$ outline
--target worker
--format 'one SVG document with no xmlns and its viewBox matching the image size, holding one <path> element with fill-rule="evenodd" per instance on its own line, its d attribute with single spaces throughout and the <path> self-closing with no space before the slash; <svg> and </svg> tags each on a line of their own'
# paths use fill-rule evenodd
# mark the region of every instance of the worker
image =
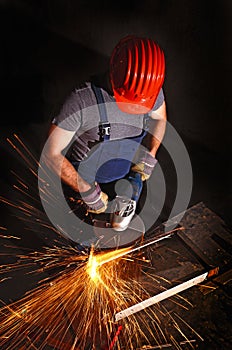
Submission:
<svg viewBox="0 0 232 350">
<path fill-rule="evenodd" d="M 52 119 L 46 151 L 46 163 L 61 179 L 65 187 L 71 190 L 73 194 L 72 198 L 81 199 L 75 203 L 83 202 L 88 213 L 100 214 L 106 211 L 109 203 L 117 193 L 117 182 L 121 179 L 126 179 L 137 187 L 138 191 L 133 191 L 133 185 L 131 194 L 139 204 L 141 192 L 144 184 L 150 177 L 157 163 L 156 154 L 164 136 L 166 123 L 166 108 L 164 95 L 162 87 L 164 81 L 165 67 L 164 52 L 153 39 L 128 35 L 120 40 L 114 48 L 110 57 L 109 70 L 100 78 L 91 79 L 72 91 L 57 116 Z"/>
</svg>

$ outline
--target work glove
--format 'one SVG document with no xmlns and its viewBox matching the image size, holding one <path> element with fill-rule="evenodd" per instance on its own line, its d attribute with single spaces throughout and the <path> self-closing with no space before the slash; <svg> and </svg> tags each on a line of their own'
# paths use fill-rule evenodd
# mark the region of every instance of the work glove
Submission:
<svg viewBox="0 0 232 350">
<path fill-rule="evenodd" d="M 138 163 L 132 166 L 131 169 L 133 171 L 142 175 L 141 176 L 142 181 L 148 180 L 151 175 L 154 168 L 157 162 L 157 159 L 150 154 L 146 149 L 143 149 L 140 153 Z"/>
<path fill-rule="evenodd" d="M 81 196 L 83 201 L 84 201 L 87 206 L 87 211 L 92 213 L 99 214 L 105 211 L 107 207 L 108 201 L 108 195 L 103 192 L 102 192 L 100 187 L 99 184 L 95 183 L 91 188 L 89 191 L 80 193 Z"/>
</svg>

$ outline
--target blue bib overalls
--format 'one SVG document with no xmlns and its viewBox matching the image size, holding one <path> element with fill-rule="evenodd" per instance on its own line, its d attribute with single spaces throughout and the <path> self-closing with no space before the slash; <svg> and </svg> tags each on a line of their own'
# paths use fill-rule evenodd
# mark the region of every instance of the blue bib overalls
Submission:
<svg viewBox="0 0 232 350">
<path fill-rule="evenodd" d="M 74 162 L 72 163 L 77 170 L 81 177 L 89 183 L 93 183 L 95 181 L 99 183 L 108 183 L 125 177 L 128 173 L 130 171 L 131 163 L 139 146 L 147 132 L 147 128 L 148 114 L 144 115 L 144 128 L 140 135 L 134 137 L 115 140 L 110 140 L 110 126 L 107 115 L 101 90 L 99 88 L 92 84 L 92 88 L 95 94 L 97 100 L 100 116 L 99 131 L 100 139 L 98 144 L 91 149 L 86 159 L 85 159 L 80 162 Z"/>
</svg>

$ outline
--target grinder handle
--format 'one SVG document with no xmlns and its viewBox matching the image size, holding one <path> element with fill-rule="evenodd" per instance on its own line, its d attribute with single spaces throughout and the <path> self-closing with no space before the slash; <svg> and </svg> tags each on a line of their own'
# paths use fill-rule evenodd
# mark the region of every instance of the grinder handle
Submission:
<svg viewBox="0 0 232 350">
<path fill-rule="evenodd" d="M 130 183 L 132 186 L 132 194 L 131 199 L 136 201 L 136 203 L 137 203 L 140 197 L 142 190 L 143 186 L 143 182 L 141 178 L 141 174 L 140 174 L 136 172 L 131 171 L 127 177 L 127 179 Z"/>
</svg>

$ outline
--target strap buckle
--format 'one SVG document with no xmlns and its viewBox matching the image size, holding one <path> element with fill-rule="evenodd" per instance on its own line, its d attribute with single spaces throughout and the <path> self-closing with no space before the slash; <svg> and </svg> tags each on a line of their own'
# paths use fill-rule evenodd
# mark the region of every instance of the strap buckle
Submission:
<svg viewBox="0 0 232 350">
<path fill-rule="evenodd" d="M 100 122 L 99 125 L 99 133 L 98 133 L 100 136 L 100 141 L 109 140 L 110 138 L 110 136 L 111 126 L 109 122 Z"/>
</svg>

